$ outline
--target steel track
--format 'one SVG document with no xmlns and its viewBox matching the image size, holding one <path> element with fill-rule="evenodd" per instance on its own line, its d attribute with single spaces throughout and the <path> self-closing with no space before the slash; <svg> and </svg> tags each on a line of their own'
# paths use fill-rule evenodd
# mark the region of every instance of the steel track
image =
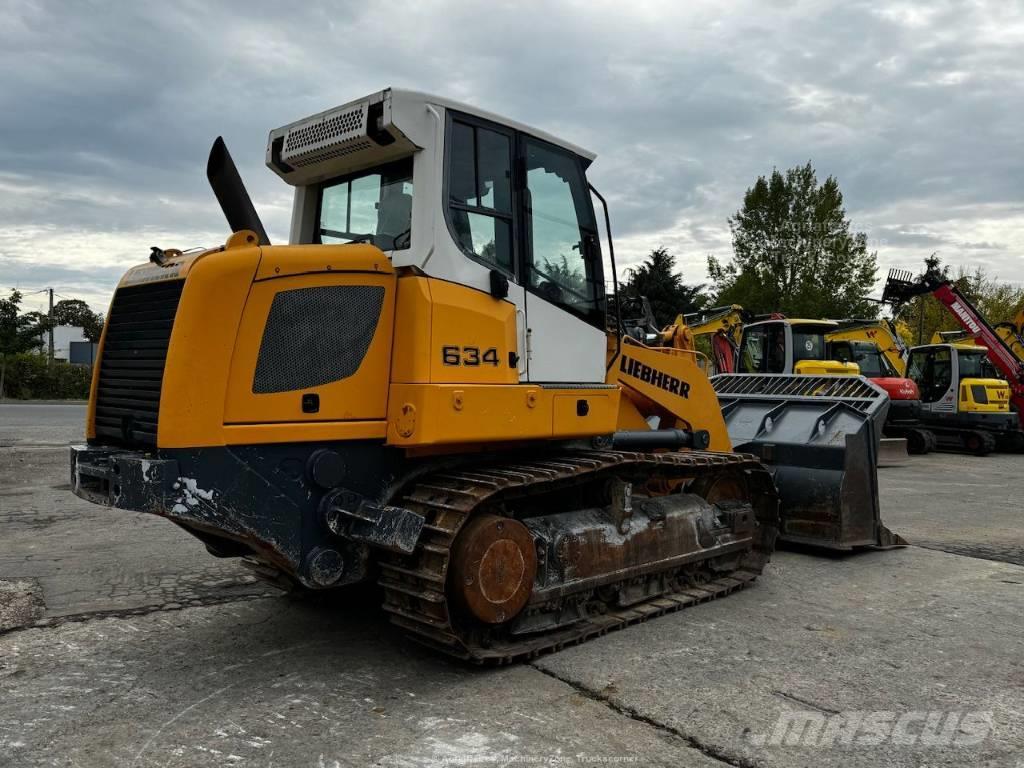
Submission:
<svg viewBox="0 0 1024 768">
<path fill-rule="evenodd" d="M 397 502 L 425 516 L 427 523 L 416 550 L 409 556 L 389 555 L 380 562 L 380 584 L 384 591 L 384 607 L 393 622 L 415 640 L 451 656 L 480 663 L 504 663 L 530 658 L 660 615 L 723 596 L 751 584 L 770 558 L 778 526 L 778 498 L 771 476 L 755 458 L 749 455 L 692 451 L 649 454 L 618 452 L 581 452 L 524 462 L 491 463 L 455 471 L 443 471 L 419 479 Z M 686 585 L 626 608 L 608 606 L 569 626 L 541 634 L 516 637 L 482 633 L 460 626 L 448 603 L 446 584 L 452 545 L 465 522 L 483 506 L 520 495 L 541 494 L 572 483 L 583 483 L 618 472 L 654 474 L 671 479 L 712 479 L 719 474 L 740 472 L 746 475 L 751 504 L 760 523 L 759 532 L 737 569 L 726 576 L 710 572 L 705 583 Z M 671 573 L 673 568 L 646 577 L 653 578 Z"/>
</svg>

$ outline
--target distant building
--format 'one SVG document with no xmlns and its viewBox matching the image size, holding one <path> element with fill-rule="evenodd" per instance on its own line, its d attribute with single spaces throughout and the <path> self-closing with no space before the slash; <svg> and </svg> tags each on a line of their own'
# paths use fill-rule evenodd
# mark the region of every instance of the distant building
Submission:
<svg viewBox="0 0 1024 768">
<path fill-rule="evenodd" d="M 90 342 L 84 336 L 83 328 L 75 326 L 62 326 L 55 326 L 53 330 L 54 342 L 54 359 L 73 363 L 90 364 L 95 360 L 97 345 Z M 44 355 L 48 354 L 49 344 L 48 333 L 41 334 L 42 345 L 38 351 Z"/>
</svg>

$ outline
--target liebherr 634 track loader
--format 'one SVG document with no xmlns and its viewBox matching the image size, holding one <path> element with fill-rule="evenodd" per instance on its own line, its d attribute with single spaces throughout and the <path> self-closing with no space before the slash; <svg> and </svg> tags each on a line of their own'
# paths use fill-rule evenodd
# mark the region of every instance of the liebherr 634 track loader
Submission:
<svg viewBox="0 0 1024 768">
<path fill-rule="evenodd" d="M 756 578 L 770 557 L 777 531 L 779 500 L 771 474 L 756 458 L 733 452 L 715 392 L 692 355 L 606 341 L 605 275 L 587 168 L 595 156 L 563 140 L 467 106 L 412 92 L 386 90 L 270 132 L 265 163 L 295 190 L 289 245 L 271 245 L 222 141 L 210 153 L 208 176 L 233 232 L 223 247 L 190 253 L 154 248 L 149 261 L 128 271 L 117 288 L 108 314 L 88 409 L 87 444 L 71 449 L 74 493 L 98 503 L 166 516 L 201 540 L 214 555 L 244 557 L 262 576 L 320 590 L 376 579 L 393 622 L 421 641 L 456 657 L 503 663 L 729 592 Z"/>
</svg>

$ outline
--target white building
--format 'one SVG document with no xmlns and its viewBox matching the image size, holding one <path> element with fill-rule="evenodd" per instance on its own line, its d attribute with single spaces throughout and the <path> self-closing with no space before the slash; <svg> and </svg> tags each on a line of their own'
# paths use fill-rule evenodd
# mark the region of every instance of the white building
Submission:
<svg viewBox="0 0 1024 768">
<path fill-rule="evenodd" d="M 58 360 L 82 363 L 91 363 L 95 357 L 95 344 L 90 352 L 82 327 L 60 325 L 53 328 L 54 346 L 54 358 Z M 44 355 L 48 354 L 49 339 L 47 332 L 41 335 L 42 345 L 38 351 Z"/>
</svg>

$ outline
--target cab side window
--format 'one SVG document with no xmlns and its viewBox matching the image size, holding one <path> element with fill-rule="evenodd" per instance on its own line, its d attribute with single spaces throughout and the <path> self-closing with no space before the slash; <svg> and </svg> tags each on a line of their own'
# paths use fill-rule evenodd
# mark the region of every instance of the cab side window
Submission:
<svg viewBox="0 0 1024 768">
<path fill-rule="evenodd" d="M 928 403 L 936 402 L 943 397 L 949 388 L 952 380 L 951 357 L 948 350 L 922 350 L 913 352 L 908 363 L 907 376 L 917 384 L 920 390 L 922 401 Z"/>
<path fill-rule="evenodd" d="M 931 402 L 931 378 L 928 352 L 924 350 L 919 350 L 911 353 L 907 366 L 906 375 L 909 378 L 919 387 L 921 397 L 924 402 Z"/>
<path fill-rule="evenodd" d="M 582 169 L 574 155 L 536 140 L 525 139 L 526 174 L 526 227 L 529 244 L 526 284 L 534 293 L 583 317 L 595 317 L 603 312 L 604 290 L 596 226 L 589 202 L 589 192 Z"/>
<path fill-rule="evenodd" d="M 459 120 L 453 120 L 450 147 L 448 193 L 448 213 L 453 232 L 461 248 L 468 254 L 513 276 L 515 272 L 514 264 L 511 168 L 512 143 L 510 135 Z"/>
<path fill-rule="evenodd" d="M 744 331 L 738 373 L 784 373 L 786 365 L 785 344 L 785 327 L 778 323 L 772 323 L 761 326 L 751 327 Z"/>
<path fill-rule="evenodd" d="M 952 369 L 951 354 L 948 349 L 939 349 L 934 353 L 933 392 L 933 399 L 936 400 L 946 393 L 952 383 Z"/>
<path fill-rule="evenodd" d="M 758 373 L 763 372 L 765 364 L 765 346 L 767 333 L 764 327 L 748 329 L 743 336 L 743 341 L 738 368 L 738 373 Z"/>
<path fill-rule="evenodd" d="M 846 363 L 853 362 L 855 357 L 850 344 L 847 342 L 839 341 L 841 342 L 834 342 L 831 346 L 831 350 L 829 354 L 830 358 L 840 362 Z"/>
</svg>

